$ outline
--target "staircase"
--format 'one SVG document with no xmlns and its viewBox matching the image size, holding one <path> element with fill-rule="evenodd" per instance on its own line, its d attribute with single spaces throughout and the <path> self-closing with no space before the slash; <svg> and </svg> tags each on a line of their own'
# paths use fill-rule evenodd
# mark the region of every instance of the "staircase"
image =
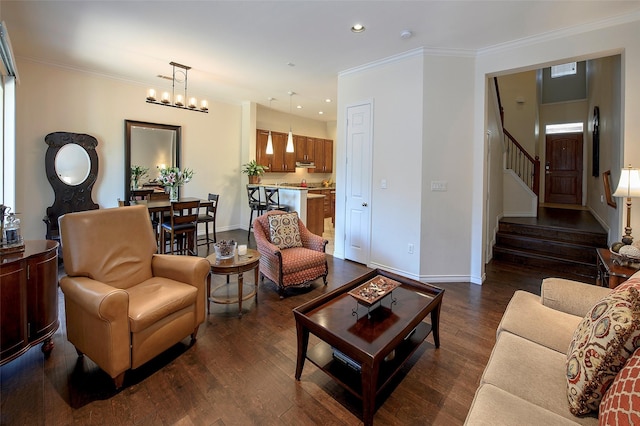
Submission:
<svg viewBox="0 0 640 426">
<path fill-rule="evenodd" d="M 582 212 L 560 211 L 551 213 L 556 218 L 552 220 L 544 214 L 536 218 L 504 218 L 500 221 L 493 253 L 494 259 L 520 265 L 548 270 L 552 272 L 556 271 L 566 277 L 589 282 L 594 282 L 597 274 L 596 261 L 596 247 L 607 247 L 607 233 L 593 218 L 589 212 Z M 561 220 L 556 219 L 561 216 Z"/>
</svg>

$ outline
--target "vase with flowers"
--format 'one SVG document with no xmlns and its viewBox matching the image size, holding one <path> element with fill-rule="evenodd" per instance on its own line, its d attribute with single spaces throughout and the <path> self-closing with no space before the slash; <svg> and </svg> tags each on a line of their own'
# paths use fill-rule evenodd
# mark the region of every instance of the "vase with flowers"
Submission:
<svg viewBox="0 0 640 426">
<path fill-rule="evenodd" d="M 149 168 L 138 165 L 132 165 L 131 168 L 131 177 L 132 189 L 138 189 L 139 187 L 139 180 L 148 175 L 148 169 Z"/>
<path fill-rule="evenodd" d="M 194 172 L 187 168 L 181 171 L 178 167 L 161 168 L 159 174 L 157 181 L 170 193 L 170 201 L 174 202 L 178 200 L 178 188 L 189 182 L 192 179 Z"/>
</svg>

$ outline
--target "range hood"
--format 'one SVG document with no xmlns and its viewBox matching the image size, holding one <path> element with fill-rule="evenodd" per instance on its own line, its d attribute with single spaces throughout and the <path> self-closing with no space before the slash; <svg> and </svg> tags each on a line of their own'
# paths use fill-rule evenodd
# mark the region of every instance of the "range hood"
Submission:
<svg viewBox="0 0 640 426">
<path fill-rule="evenodd" d="M 315 163 L 313 162 L 302 162 L 298 161 L 297 163 L 296 161 L 296 168 L 315 168 Z"/>
</svg>

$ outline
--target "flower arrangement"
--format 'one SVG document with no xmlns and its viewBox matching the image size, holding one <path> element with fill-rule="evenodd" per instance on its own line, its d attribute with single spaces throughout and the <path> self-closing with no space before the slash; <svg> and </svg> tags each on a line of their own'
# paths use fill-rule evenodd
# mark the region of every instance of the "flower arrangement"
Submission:
<svg viewBox="0 0 640 426">
<path fill-rule="evenodd" d="M 186 167 L 182 172 L 179 168 L 175 167 L 170 167 L 168 168 L 164 168 L 159 171 L 158 181 L 162 186 L 169 187 L 176 187 L 181 186 L 187 183 L 192 179 L 194 172 Z"/>
<path fill-rule="evenodd" d="M 178 187 L 179 187 L 187 183 L 192 179 L 194 172 L 191 170 L 186 168 L 182 171 L 177 167 L 172 167 L 160 169 L 159 175 L 157 181 L 167 189 L 169 190 L 169 197 L 172 202 L 178 200 Z"/>
<path fill-rule="evenodd" d="M 132 183 L 134 189 L 138 189 L 138 183 L 140 179 L 148 175 L 148 169 L 149 168 L 138 165 L 132 165 L 130 170 Z"/>
</svg>

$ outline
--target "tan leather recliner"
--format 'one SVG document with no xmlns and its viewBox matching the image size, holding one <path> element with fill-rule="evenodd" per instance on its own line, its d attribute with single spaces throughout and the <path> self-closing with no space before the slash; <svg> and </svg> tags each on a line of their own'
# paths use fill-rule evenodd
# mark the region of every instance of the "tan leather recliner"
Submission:
<svg viewBox="0 0 640 426">
<path fill-rule="evenodd" d="M 205 318 L 206 280 L 210 270 L 210 263 L 205 258 L 156 254 L 157 245 L 146 206 L 141 205 L 65 214 L 59 221 L 66 276 L 59 281 L 64 294 L 67 336 L 80 355 L 85 354 L 114 379 L 116 388 L 122 387 L 125 372 L 140 366 L 188 336 L 195 341 L 198 328 Z"/>
</svg>

